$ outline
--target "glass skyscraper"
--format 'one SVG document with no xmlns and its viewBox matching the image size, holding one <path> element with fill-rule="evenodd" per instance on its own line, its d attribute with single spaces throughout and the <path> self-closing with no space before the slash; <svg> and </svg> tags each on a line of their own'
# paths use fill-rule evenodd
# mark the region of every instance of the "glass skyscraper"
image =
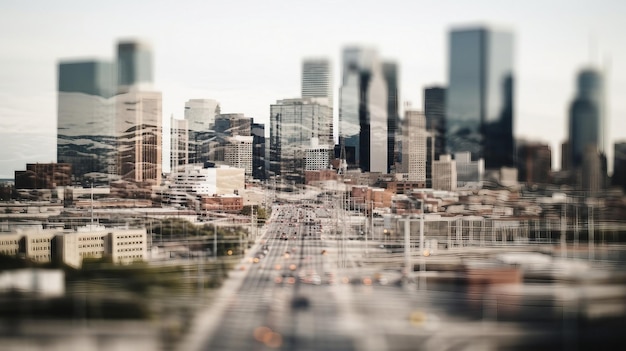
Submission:
<svg viewBox="0 0 626 351">
<path fill-rule="evenodd" d="M 387 88 L 387 173 L 391 173 L 396 161 L 396 136 L 398 132 L 398 126 L 400 119 L 398 109 L 399 100 L 398 85 L 398 65 L 394 62 L 383 62 L 383 72 Z"/>
<path fill-rule="evenodd" d="M 601 73 L 594 69 L 589 68 L 581 71 L 578 76 L 577 81 L 577 95 L 570 108 L 569 125 L 569 151 L 570 166 L 574 169 L 579 168 L 582 164 L 585 148 L 589 146 L 594 146 L 595 150 L 602 153 L 605 151 L 604 140 L 604 129 L 602 111 L 603 89 L 603 85 Z"/>
<path fill-rule="evenodd" d="M 65 61 L 58 64 L 57 145 L 57 163 L 71 163 L 74 182 L 81 183 L 101 182 L 106 183 L 110 180 L 110 176 L 116 173 L 116 152 L 114 94 L 116 88 L 115 79 L 115 66 L 112 62 L 104 61 Z"/>
<path fill-rule="evenodd" d="M 381 64 L 378 60 L 376 52 L 371 49 L 351 47 L 344 49 L 343 59 L 342 85 L 340 92 L 339 129 L 340 147 L 345 149 L 345 155 L 348 167 L 359 168 L 364 172 L 376 172 L 387 173 L 388 166 L 387 157 L 388 119 L 388 100 L 387 87 Z"/>
<path fill-rule="evenodd" d="M 305 157 L 306 151 L 313 139 L 319 140 L 319 144 L 331 146 L 333 142 L 332 119 L 332 108 L 315 100 L 316 99 L 290 99 L 280 100 L 271 105 L 270 128 L 270 171 L 272 175 L 280 175 L 285 179 L 300 183 L 304 182 Z"/>
<path fill-rule="evenodd" d="M 514 167 L 513 108 L 514 71 L 513 66 L 513 35 L 509 31 L 485 27 L 455 29 L 451 31 L 449 45 L 449 85 L 446 97 L 446 147 L 449 153 L 469 151 L 473 160 L 484 158 L 486 168 Z"/>
<path fill-rule="evenodd" d="M 146 43 L 138 41 L 123 41 L 118 44 L 117 58 L 118 68 L 118 85 L 120 90 L 125 90 L 129 87 L 134 86 L 153 83 L 153 64 L 151 47 Z"/>
</svg>

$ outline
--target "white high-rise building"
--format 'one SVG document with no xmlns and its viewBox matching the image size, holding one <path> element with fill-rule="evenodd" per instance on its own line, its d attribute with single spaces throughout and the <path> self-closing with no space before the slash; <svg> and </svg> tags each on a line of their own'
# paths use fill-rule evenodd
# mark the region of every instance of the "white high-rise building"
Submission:
<svg viewBox="0 0 626 351">
<path fill-rule="evenodd" d="M 319 170 L 328 169 L 330 163 L 331 155 L 333 152 L 333 146 L 329 145 L 320 145 L 318 138 L 311 138 L 311 145 L 306 149 L 305 162 L 305 170 L 310 171 L 315 170 Z"/>
<path fill-rule="evenodd" d="M 306 98 L 327 99 L 325 100 L 317 100 L 321 102 L 326 101 L 325 103 L 332 108 L 333 106 L 333 80 L 331 63 L 328 59 L 322 58 L 309 58 L 304 60 L 302 66 L 301 89 L 301 97 Z"/>
<path fill-rule="evenodd" d="M 402 142 L 402 161 L 399 173 L 407 173 L 406 180 L 411 181 L 417 181 L 426 182 L 426 167 L 427 139 L 426 122 L 424 112 L 412 110 L 407 110 L 405 113 Z"/>
</svg>

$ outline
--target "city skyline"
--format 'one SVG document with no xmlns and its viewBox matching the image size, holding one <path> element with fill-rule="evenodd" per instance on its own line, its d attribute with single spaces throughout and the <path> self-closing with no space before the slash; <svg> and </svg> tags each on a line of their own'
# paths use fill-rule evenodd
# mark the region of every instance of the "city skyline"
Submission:
<svg viewBox="0 0 626 351">
<path fill-rule="evenodd" d="M 224 113 L 243 113 L 269 125 L 270 105 L 277 100 L 299 97 L 300 68 L 304 57 L 330 57 L 334 72 L 340 72 L 340 55 L 342 48 L 355 43 L 375 46 L 380 53 L 399 64 L 400 106 L 408 101 L 421 111 L 423 88 L 434 85 L 447 86 L 446 65 L 448 34 L 451 27 L 479 22 L 505 23 L 516 35 L 515 136 L 536 141 L 548 141 L 554 154 L 553 169 L 560 164 L 560 143 L 566 139 L 568 107 L 575 97 L 574 83 L 577 73 L 591 62 L 609 69 L 606 78 L 609 164 L 612 160 L 613 142 L 626 140 L 626 102 L 619 99 L 626 91 L 626 53 L 620 45 L 620 33 L 626 32 L 620 16 L 625 5 L 615 1 L 596 2 L 504 5 L 489 1 L 466 4 L 454 2 L 424 5 L 392 1 L 381 9 L 373 2 L 348 3 L 314 9 L 294 6 L 287 10 L 279 1 L 268 4 L 242 2 L 220 5 L 212 11 L 221 15 L 207 22 L 204 11 L 190 11 L 201 4 L 175 5 L 157 2 L 146 11 L 143 3 L 113 4 L 99 8 L 72 1 L 56 4 L 40 3 L 36 6 L 7 1 L 0 17 L 0 27 L 12 35 L 7 38 L 0 59 L 0 101 L 1 131 L 0 177 L 12 178 L 14 170 L 23 168 L 25 163 L 53 161 L 56 157 L 56 66 L 61 60 L 100 57 L 114 58 L 115 43 L 129 37 L 139 37 L 150 42 L 155 55 L 154 70 L 156 88 L 163 92 L 163 124 L 167 131 L 170 116 L 183 117 L 185 101 L 198 98 L 219 100 Z M 312 27 L 322 13 L 329 25 Z M 340 74 L 336 74 L 333 92 L 337 101 Z M 223 26 L 234 19 L 241 19 L 241 26 Z M 140 9 L 150 15 L 139 18 L 132 14 Z M 282 21 L 268 21 L 273 16 Z"/>
</svg>

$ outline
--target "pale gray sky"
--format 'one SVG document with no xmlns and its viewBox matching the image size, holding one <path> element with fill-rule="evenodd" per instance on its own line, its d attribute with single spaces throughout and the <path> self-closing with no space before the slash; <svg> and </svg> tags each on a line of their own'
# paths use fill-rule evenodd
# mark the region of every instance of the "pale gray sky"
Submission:
<svg viewBox="0 0 626 351">
<path fill-rule="evenodd" d="M 269 105 L 279 99 L 299 96 L 300 62 L 306 56 L 329 56 L 335 64 L 335 77 L 338 82 L 341 48 L 347 44 L 363 44 L 377 47 L 381 56 L 399 62 L 401 101 L 410 101 L 414 107 L 422 107 L 422 89 L 426 86 L 447 83 L 447 31 L 451 26 L 472 23 L 492 23 L 506 25 L 514 30 L 516 41 L 516 136 L 550 143 L 553 150 L 553 164 L 558 168 L 560 157 L 560 143 L 565 139 L 567 111 L 574 94 L 576 72 L 583 66 L 608 62 L 609 74 L 607 81 L 610 154 L 614 140 L 626 140 L 626 11 L 626 2 L 605 0 L 501 1 L 490 0 L 460 1 L 333 1 L 319 0 L 307 2 L 290 0 L 248 1 L 106 1 L 100 7 L 85 1 L 20 1 L 0 0 L 0 127 L 0 178 L 12 178 L 14 169 L 24 169 L 26 162 L 48 162 L 56 160 L 56 64 L 62 58 L 113 58 L 116 41 L 122 38 L 137 37 L 148 40 L 154 48 L 156 87 L 163 92 L 163 117 L 167 126 L 170 114 L 182 118 L 185 101 L 191 98 L 212 98 L 220 101 L 223 112 L 240 112 L 266 123 L 269 119 Z"/>
</svg>

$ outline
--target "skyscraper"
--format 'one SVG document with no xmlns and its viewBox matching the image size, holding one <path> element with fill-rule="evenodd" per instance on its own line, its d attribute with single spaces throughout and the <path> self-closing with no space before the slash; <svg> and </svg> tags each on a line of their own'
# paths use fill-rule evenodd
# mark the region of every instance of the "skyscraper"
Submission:
<svg viewBox="0 0 626 351">
<path fill-rule="evenodd" d="M 116 152 L 114 108 L 115 80 L 115 65 L 108 61 L 67 61 L 59 63 L 58 67 L 57 142 L 57 162 L 71 164 L 74 181 L 88 183 L 107 183 L 116 171 L 115 164 Z"/>
<path fill-rule="evenodd" d="M 402 161 L 401 166 L 397 173 L 404 173 L 408 175 L 404 178 L 409 181 L 426 182 L 426 162 L 427 140 L 426 122 L 424 115 L 421 111 L 407 110 L 405 113 L 404 124 L 402 129 L 403 133 L 402 142 Z"/>
<path fill-rule="evenodd" d="M 426 119 L 426 129 L 428 133 L 427 151 L 426 158 L 426 188 L 432 187 L 432 176 L 433 178 L 432 168 L 434 161 L 446 152 L 445 141 L 445 135 L 446 131 L 445 122 L 445 96 L 446 89 L 442 87 L 432 87 L 424 89 L 424 112 Z"/>
<path fill-rule="evenodd" d="M 265 129 L 265 125 L 261 123 L 253 123 L 251 133 L 253 137 L 253 170 L 252 175 L 254 179 L 264 180 L 267 179 L 266 162 L 266 146 Z"/>
<path fill-rule="evenodd" d="M 396 160 L 395 156 L 396 152 L 395 148 L 396 142 L 396 136 L 398 132 L 398 124 L 400 120 L 398 108 L 399 101 L 398 86 L 398 65 L 394 62 L 383 62 L 383 73 L 387 87 L 387 173 L 391 173 Z"/>
<path fill-rule="evenodd" d="M 333 140 L 332 123 L 332 109 L 325 104 L 321 104 L 314 99 L 287 99 L 278 101 L 270 106 L 270 172 L 274 175 L 279 175 L 288 180 L 292 180 L 300 183 L 304 182 L 305 159 L 306 148 L 310 146 L 312 138 L 317 138 L 320 144 L 331 145 Z"/>
<path fill-rule="evenodd" d="M 577 94 L 571 105 L 569 113 L 569 154 L 570 166 L 575 170 L 581 167 L 585 150 L 590 145 L 594 147 L 599 153 L 604 153 L 605 149 L 604 140 L 604 131 L 603 108 L 602 104 L 603 98 L 603 83 L 601 73 L 594 69 L 588 68 L 580 71 L 577 78 Z"/>
<path fill-rule="evenodd" d="M 118 76 L 118 86 L 121 92 L 128 90 L 129 87 L 141 85 L 151 85 L 153 82 L 153 66 L 152 53 L 150 45 L 144 42 L 134 41 L 122 41 L 118 43 L 117 52 Z"/>
<path fill-rule="evenodd" d="M 189 128 L 188 136 L 189 152 L 189 163 L 196 164 L 202 164 L 209 160 L 209 156 L 210 140 L 216 135 L 212 130 L 215 123 L 215 118 L 220 112 L 220 106 L 218 102 L 212 99 L 190 99 L 185 104 L 184 116 Z"/>
<path fill-rule="evenodd" d="M 346 160 L 349 167 L 359 168 L 364 172 L 376 172 L 387 173 L 388 164 L 387 159 L 387 104 L 388 100 L 387 89 L 380 62 L 374 49 L 350 47 L 343 50 L 343 60 L 342 85 L 340 91 L 339 134 L 341 147 L 345 149 Z"/>
<path fill-rule="evenodd" d="M 122 180 L 143 183 L 150 185 L 160 185 L 162 173 L 162 100 L 161 93 L 135 90 L 125 93 L 117 96 L 116 103 L 117 168 Z"/>
<path fill-rule="evenodd" d="M 469 151 L 473 160 L 484 158 L 486 168 L 491 169 L 514 166 L 513 113 L 513 96 L 514 80 L 513 57 L 513 35 L 509 31 L 485 27 L 455 29 L 451 31 L 449 45 L 449 85 L 446 97 L 446 149 L 452 153 Z"/>
<path fill-rule="evenodd" d="M 614 145 L 614 169 L 612 177 L 612 186 L 620 186 L 626 192 L 626 141 L 622 142 L 616 142 Z"/>
<path fill-rule="evenodd" d="M 326 99 L 328 106 L 333 107 L 333 84 L 332 69 L 330 61 L 324 58 L 309 58 L 304 60 L 302 66 L 301 89 L 301 98 L 311 98 Z"/>
</svg>

